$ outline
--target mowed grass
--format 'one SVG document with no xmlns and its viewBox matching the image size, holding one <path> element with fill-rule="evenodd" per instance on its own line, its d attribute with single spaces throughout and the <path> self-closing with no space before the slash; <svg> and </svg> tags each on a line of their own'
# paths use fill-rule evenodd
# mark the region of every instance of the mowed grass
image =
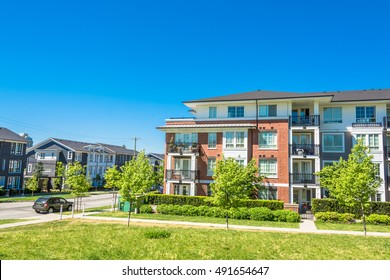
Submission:
<svg viewBox="0 0 390 280">
<path fill-rule="evenodd" d="M 328 223 L 317 221 L 315 222 L 317 229 L 322 230 L 330 230 L 351 231 L 358 231 L 362 232 L 363 230 L 363 224 L 361 223 L 350 224 L 332 223 Z M 390 226 L 388 225 L 375 225 L 367 224 L 367 232 L 390 232 Z"/>
<path fill-rule="evenodd" d="M 204 223 L 208 223 L 225 224 L 226 222 L 224 218 L 219 218 L 200 216 L 184 216 L 176 215 L 154 214 L 131 214 L 131 218 L 142 219 L 161 220 L 178 221 L 193 222 Z M 268 221 L 241 220 L 235 219 L 229 219 L 229 225 L 236 225 L 256 226 L 267 227 L 290 228 L 299 228 L 299 223 L 278 222 Z M 102 212 L 97 214 L 93 214 L 90 216 L 99 216 L 121 218 L 127 218 L 129 213 L 123 212 Z"/>
<path fill-rule="evenodd" d="M 21 222 L 29 221 L 29 219 L 2 219 L 4 220 L 0 220 L 0 225 L 12 223 L 16 223 Z"/>
<path fill-rule="evenodd" d="M 139 260 L 255 260 L 263 259 L 273 260 L 390 260 L 390 238 L 380 237 L 291 233 L 244 231 L 188 227 L 158 226 L 133 224 L 129 227 L 124 223 L 78 220 L 64 220 L 36 225 L 32 225 L 0 230 L 0 241 L 2 245 L 0 251 L 0 259 L 5 260 Z"/>
</svg>

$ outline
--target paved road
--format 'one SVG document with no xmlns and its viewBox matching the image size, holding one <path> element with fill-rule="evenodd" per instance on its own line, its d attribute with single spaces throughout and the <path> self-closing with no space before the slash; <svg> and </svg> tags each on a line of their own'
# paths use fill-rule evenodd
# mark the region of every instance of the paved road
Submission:
<svg viewBox="0 0 390 280">
<path fill-rule="evenodd" d="M 0 203 L 0 219 L 9 219 L 32 218 L 40 218 L 44 215 L 51 215 L 49 214 L 40 214 L 36 213 L 32 208 L 33 202 L 15 202 L 13 203 Z M 112 204 L 112 194 L 103 194 L 101 195 L 94 195 L 90 197 L 83 198 L 83 203 L 85 203 L 85 208 L 91 208 L 110 205 Z"/>
</svg>

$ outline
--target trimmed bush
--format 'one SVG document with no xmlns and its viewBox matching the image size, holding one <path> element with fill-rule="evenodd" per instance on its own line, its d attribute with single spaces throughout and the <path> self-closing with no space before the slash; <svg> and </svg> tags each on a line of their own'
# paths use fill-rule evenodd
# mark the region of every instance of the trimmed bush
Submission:
<svg viewBox="0 0 390 280">
<path fill-rule="evenodd" d="M 289 212 L 287 213 L 286 222 L 292 222 L 290 223 L 300 222 L 301 220 L 301 215 L 300 217 L 299 213 L 293 211 L 287 210 L 283 210 Z"/>
<path fill-rule="evenodd" d="M 355 222 L 355 215 L 350 213 L 341 213 L 343 214 L 339 214 L 338 219 L 339 222 L 348 223 Z"/>
<path fill-rule="evenodd" d="M 250 216 L 249 209 L 244 207 L 241 207 L 237 208 L 232 208 L 230 211 L 229 217 L 230 217 L 234 219 L 250 219 Z"/>
<path fill-rule="evenodd" d="M 151 205 L 142 205 L 140 208 L 140 213 L 153 213 L 153 209 L 152 209 Z"/>
<path fill-rule="evenodd" d="M 375 214 L 371 214 L 368 218 L 367 216 L 366 222 L 369 224 L 375 224 L 390 225 L 390 216 L 386 215 Z"/>
<path fill-rule="evenodd" d="M 315 214 L 316 220 L 325 222 L 329 222 L 338 223 L 338 222 L 345 223 L 350 223 L 355 221 L 354 216 L 353 214 L 347 213 L 327 212 L 320 212 Z"/>
<path fill-rule="evenodd" d="M 252 208 L 249 210 L 250 214 L 250 218 L 251 220 L 264 221 L 272 221 L 274 217 L 272 212 L 273 211 L 268 208 L 264 207 L 261 207 L 257 208 Z"/>
<path fill-rule="evenodd" d="M 297 213 L 290 210 L 276 210 L 272 212 L 273 214 L 274 221 L 285 222 L 300 222 L 301 220 L 301 216 Z"/>
</svg>

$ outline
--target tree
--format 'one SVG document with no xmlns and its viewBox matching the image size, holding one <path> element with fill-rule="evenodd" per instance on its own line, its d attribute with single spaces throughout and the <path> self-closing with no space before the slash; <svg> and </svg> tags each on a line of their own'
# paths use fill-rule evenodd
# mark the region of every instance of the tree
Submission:
<svg viewBox="0 0 390 280">
<path fill-rule="evenodd" d="M 357 143 L 352 149 L 346 161 L 341 158 L 339 162 L 336 162 L 332 165 L 324 167 L 321 171 L 316 173 L 320 178 L 321 187 L 328 188 L 331 197 L 336 199 L 341 204 L 346 206 L 360 209 L 362 217 L 364 234 L 366 235 L 366 222 L 365 213 L 369 205 L 370 198 L 374 195 L 381 183 L 381 179 L 377 175 L 377 166 L 372 161 L 373 156 L 368 156 L 369 148 L 363 145 L 362 139 L 358 139 Z"/>
<path fill-rule="evenodd" d="M 134 160 L 134 158 L 130 161 L 126 162 L 121 168 L 122 175 L 120 181 L 119 180 L 120 192 L 123 200 L 130 203 L 130 205 L 134 205 L 138 208 L 140 200 L 145 194 L 152 186 L 154 182 L 154 174 L 153 167 L 149 163 L 147 156 L 146 158 L 144 152 L 140 152 Z M 128 226 L 129 226 L 131 211 L 131 206 L 129 210 L 128 222 Z"/>
<path fill-rule="evenodd" d="M 86 178 L 85 173 L 85 167 L 84 167 L 78 162 L 74 162 L 76 163 L 69 163 L 65 171 L 65 183 L 70 190 L 71 188 L 71 192 L 74 197 L 78 199 L 79 205 L 77 204 L 76 205 L 76 210 L 78 210 L 80 205 L 81 205 L 81 196 L 88 191 L 91 186 L 91 185 L 88 179 Z"/>
<path fill-rule="evenodd" d="M 257 177 L 258 169 L 254 160 L 252 160 L 245 166 L 238 163 L 235 159 L 231 158 L 225 159 L 217 161 L 213 177 L 214 181 L 211 185 L 212 196 L 208 200 L 225 210 L 226 224 L 226 228 L 228 231 L 228 226 L 229 210 L 238 206 L 239 200 L 249 198 L 258 187 L 257 182 L 261 182 L 262 177 Z"/>
<path fill-rule="evenodd" d="M 61 162 L 57 162 L 56 164 L 56 168 L 55 173 L 56 177 L 54 179 L 54 189 L 60 188 L 58 189 L 62 190 L 63 181 L 65 174 L 65 167 L 63 163 Z"/>
<path fill-rule="evenodd" d="M 32 193 L 31 197 L 32 195 L 33 197 L 34 191 L 38 190 L 39 179 L 37 178 L 35 174 L 33 174 L 31 178 L 27 180 L 26 187 L 28 189 L 33 192 Z"/>
<path fill-rule="evenodd" d="M 164 163 L 163 161 L 161 165 L 157 164 L 154 165 L 154 181 L 153 185 L 156 186 L 162 186 L 164 183 Z"/>
<path fill-rule="evenodd" d="M 104 187 L 107 188 L 111 188 L 114 192 L 118 186 L 119 188 L 119 185 L 121 177 L 121 173 L 118 169 L 116 165 L 112 167 L 111 167 L 106 170 L 104 178 L 105 178 L 106 183 Z"/>
</svg>

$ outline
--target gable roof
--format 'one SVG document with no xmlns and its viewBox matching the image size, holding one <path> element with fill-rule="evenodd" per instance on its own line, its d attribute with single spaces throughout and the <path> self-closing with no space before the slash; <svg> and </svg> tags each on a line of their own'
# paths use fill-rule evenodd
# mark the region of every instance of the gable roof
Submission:
<svg viewBox="0 0 390 280">
<path fill-rule="evenodd" d="M 385 100 L 390 100 L 390 89 L 372 89 L 370 90 L 354 90 L 342 91 L 320 92 L 301 93 L 291 92 L 282 92 L 276 91 L 260 90 L 248 92 L 214 97 L 195 100 L 185 101 L 182 103 L 195 103 L 212 102 L 235 101 L 258 100 L 285 99 L 313 98 L 320 97 L 330 97 L 332 102 L 364 101 Z"/>
<path fill-rule="evenodd" d="M 149 153 L 145 156 L 150 157 L 152 157 L 159 160 L 164 160 L 165 156 L 164 154 L 150 153 Z"/>
<path fill-rule="evenodd" d="M 23 137 L 22 137 L 16 133 L 6 128 L 2 127 L 0 127 L 0 139 L 3 140 L 4 138 L 5 142 L 7 140 L 20 142 L 27 143 L 27 140 Z"/>
</svg>

